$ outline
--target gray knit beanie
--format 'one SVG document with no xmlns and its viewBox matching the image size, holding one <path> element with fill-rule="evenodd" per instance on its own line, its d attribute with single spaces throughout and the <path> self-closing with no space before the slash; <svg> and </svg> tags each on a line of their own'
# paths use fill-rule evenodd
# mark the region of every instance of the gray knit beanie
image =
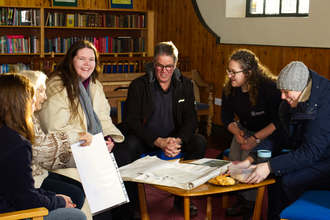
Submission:
<svg viewBox="0 0 330 220">
<path fill-rule="evenodd" d="M 299 61 L 294 61 L 289 64 L 283 69 L 282 70 L 278 77 L 277 83 L 277 87 L 278 89 L 294 91 L 303 91 L 307 85 L 308 84 L 309 76 L 309 71 L 305 64 Z"/>
</svg>

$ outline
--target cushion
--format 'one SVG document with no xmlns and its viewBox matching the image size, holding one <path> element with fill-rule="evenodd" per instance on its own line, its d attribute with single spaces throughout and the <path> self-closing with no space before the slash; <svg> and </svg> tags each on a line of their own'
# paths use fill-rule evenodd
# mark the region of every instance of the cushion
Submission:
<svg viewBox="0 0 330 220">
<path fill-rule="evenodd" d="M 196 102 L 196 104 L 197 110 L 208 109 L 209 107 L 209 105 L 204 103 Z"/>
<path fill-rule="evenodd" d="M 308 191 L 303 194 L 300 198 L 291 205 L 285 209 L 281 212 L 280 217 L 284 219 L 297 220 L 309 220 L 313 219 L 318 220 L 325 220 L 329 219 L 330 213 L 330 191 L 324 191 L 317 190 L 313 191 Z"/>
</svg>

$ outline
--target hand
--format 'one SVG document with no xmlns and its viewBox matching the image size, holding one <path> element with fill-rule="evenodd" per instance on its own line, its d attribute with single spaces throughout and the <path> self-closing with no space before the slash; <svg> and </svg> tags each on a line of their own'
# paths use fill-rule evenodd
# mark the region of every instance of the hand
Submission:
<svg viewBox="0 0 330 220">
<path fill-rule="evenodd" d="M 62 196 L 60 197 L 64 198 L 65 202 L 66 202 L 66 206 L 64 207 L 69 208 L 74 208 L 77 206 L 72 202 L 71 198 L 65 195 L 59 194 L 55 195 L 58 196 Z"/>
<path fill-rule="evenodd" d="M 246 139 L 245 141 L 244 136 L 245 135 L 244 131 L 240 130 L 236 132 L 235 137 L 236 137 L 236 141 L 240 144 L 241 144 L 241 145 L 246 143 Z"/>
<path fill-rule="evenodd" d="M 247 151 L 253 149 L 256 145 L 256 141 L 254 137 L 252 136 L 249 137 L 245 139 L 245 143 L 243 144 L 241 144 L 241 150 L 243 150 Z"/>
<path fill-rule="evenodd" d="M 79 136 L 79 141 L 86 141 L 79 146 L 90 146 L 91 142 L 92 144 L 92 139 L 93 139 L 92 135 L 87 132 L 78 132 Z"/>
<path fill-rule="evenodd" d="M 180 142 L 181 144 L 181 139 L 179 138 L 174 138 L 170 137 L 166 138 L 161 138 L 159 137 L 154 143 L 154 145 L 158 147 L 164 151 L 165 155 L 166 156 L 170 157 L 174 157 L 178 155 L 181 151 L 181 147 Z"/>
<path fill-rule="evenodd" d="M 111 138 L 108 137 L 108 138 L 105 142 L 107 146 L 109 154 L 111 152 L 114 146 L 114 142 L 112 142 Z"/>
<path fill-rule="evenodd" d="M 248 158 L 244 160 L 235 164 L 235 166 L 239 166 L 243 168 L 247 168 L 251 166 L 249 165 L 251 165 L 253 161 L 251 162 Z"/>
<path fill-rule="evenodd" d="M 246 179 L 246 183 L 258 183 L 264 180 L 270 174 L 270 170 L 267 162 L 263 163 L 256 165 L 256 168 L 254 172 Z"/>
</svg>

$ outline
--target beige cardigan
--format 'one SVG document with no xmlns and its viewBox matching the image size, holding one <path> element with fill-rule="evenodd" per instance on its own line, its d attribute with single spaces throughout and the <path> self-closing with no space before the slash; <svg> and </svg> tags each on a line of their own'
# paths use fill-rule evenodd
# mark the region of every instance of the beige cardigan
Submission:
<svg viewBox="0 0 330 220">
<path fill-rule="evenodd" d="M 79 141 L 79 135 L 75 132 L 80 132 L 87 131 L 87 120 L 84 112 L 80 104 L 78 110 L 79 114 L 79 118 L 73 122 L 69 121 L 71 113 L 69 107 L 69 102 L 66 89 L 64 89 L 61 91 L 56 93 L 49 97 L 42 106 L 42 109 L 38 113 L 42 129 L 46 133 L 68 132 L 70 143 L 74 143 Z M 110 135 L 114 140 L 114 141 L 119 143 L 124 141 L 124 137 L 117 127 L 113 124 L 110 115 L 110 106 L 107 100 L 103 91 L 103 86 L 97 79 L 95 83 L 90 82 L 90 88 L 92 105 L 95 112 L 99 118 L 102 126 L 103 132 L 103 136 Z M 54 77 L 52 80 L 47 82 L 47 87 L 46 92 L 48 96 L 50 91 L 50 90 L 58 88 L 59 84 L 61 86 L 62 82 L 59 77 Z"/>
</svg>

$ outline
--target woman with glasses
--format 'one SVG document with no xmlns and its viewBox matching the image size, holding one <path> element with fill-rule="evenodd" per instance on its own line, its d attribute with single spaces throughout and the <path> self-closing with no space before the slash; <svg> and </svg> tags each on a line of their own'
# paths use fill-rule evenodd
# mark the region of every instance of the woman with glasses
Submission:
<svg viewBox="0 0 330 220">
<path fill-rule="evenodd" d="M 224 125 L 234 136 L 230 148 L 229 161 L 240 161 L 245 160 L 253 148 L 274 131 L 278 122 L 277 114 L 281 101 L 281 95 L 276 86 L 276 77 L 264 66 L 260 62 L 253 52 L 245 49 L 239 49 L 231 54 L 227 71 L 228 76 L 226 79 L 222 96 L 222 103 L 221 118 Z M 237 202 L 231 207 L 226 210 L 226 214 L 230 216 L 238 216 L 244 214 L 243 219 L 252 219 L 254 204 L 256 192 L 250 190 L 237 196 Z M 239 121 L 236 121 L 235 116 L 239 117 Z"/>
</svg>

